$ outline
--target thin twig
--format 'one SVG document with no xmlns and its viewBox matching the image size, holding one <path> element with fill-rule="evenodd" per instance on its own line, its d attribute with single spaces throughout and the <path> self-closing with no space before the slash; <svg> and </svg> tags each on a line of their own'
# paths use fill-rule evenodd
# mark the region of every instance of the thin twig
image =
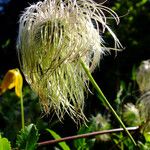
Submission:
<svg viewBox="0 0 150 150">
<path fill-rule="evenodd" d="M 93 132 L 89 133 L 83 134 L 72 136 L 66 137 L 59 139 L 51 140 L 38 143 L 38 146 L 48 145 L 50 144 L 54 144 L 65 141 L 73 140 L 81 138 L 86 138 L 98 135 L 106 134 L 111 133 L 120 132 L 125 130 L 122 128 L 118 128 L 116 129 L 106 130 Z M 135 127 L 127 127 L 126 129 L 129 131 L 134 131 L 139 129 L 139 127 L 137 126 Z"/>
</svg>

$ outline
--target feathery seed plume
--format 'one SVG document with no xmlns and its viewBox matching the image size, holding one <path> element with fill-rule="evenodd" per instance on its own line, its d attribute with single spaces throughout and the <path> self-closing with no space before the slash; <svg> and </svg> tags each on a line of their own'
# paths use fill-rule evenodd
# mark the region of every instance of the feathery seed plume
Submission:
<svg viewBox="0 0 150 150">
<path fill-rule="evenodd" d="M 80 63 L 81 59 L 86 64 L 91 72 L 93 71 L 98 64 L 101 56 L 107 49 L 103 44 L 103 40 L 99 33 L 107 31 L 108 29 L 114 40 L 114 50 L 122 46 L 116 36 L 107 24 L 107 19 L 104 12 L 109 13 L 119 24 L 119 19 L 116 13 L 101 4 L 97 4 L 92 0 L 44 0 L 32 5 L 26 9 L 20 18 L 19 33 L 17 45 L 19 59 L 21 67 L 27 81 L 35 92 L 37 92 L 44 110 L 47 114 L 51 110 L 55 112 L 61 120 L 64 114 L 68 113 L 74 120 L 79 119 L 85 119 L 83 112 L 84 102 L 84 95 L 88 86 L 87 81 L 87 77 Z M 102 26 L 102 30 L 98 29 L 100 24 Z"/>
</svg>

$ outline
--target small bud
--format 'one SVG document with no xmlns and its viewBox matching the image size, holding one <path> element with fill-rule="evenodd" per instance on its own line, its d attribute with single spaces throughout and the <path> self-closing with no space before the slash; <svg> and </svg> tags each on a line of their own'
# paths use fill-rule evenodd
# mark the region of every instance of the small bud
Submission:
<svg viewBox="0 0 150 150">
<path fill-rule="evenodd" d="M 132 126 L 137 126 L 141 125 L 141 121 L 142 123 L 139 110 L 137 109 L 135 105 L 131 103 L 127 103 L 124 107 L 123 118 L 127 125 Z"/>
<path fill-rule="evenodd" d="M 105 116 L 102 116 L 100 113 L 98 114 L 97 115 L 92 117 L 90 121 L 91 121 L 91 125 L 88 127 L 92 129 L 91 133 L 93 131 L 107 130 L 111 129 L 111 126 L 109 118 Z M 96 136 L 96 139 L 101 141 L 105 141 L 105 142 L 110 140 L 111 139 L 110 134 L 102 134 L 104 135 L 100 135 Z"/>
</svg>

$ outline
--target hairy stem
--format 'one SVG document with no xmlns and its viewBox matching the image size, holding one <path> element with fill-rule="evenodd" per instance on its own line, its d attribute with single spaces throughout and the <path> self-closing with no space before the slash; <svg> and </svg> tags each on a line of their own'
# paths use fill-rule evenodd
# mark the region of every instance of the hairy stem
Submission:
<svg viewBox="0 0 150 150">
<path fill-rule="evenodd" d="M 89 70 L 86 66 L 82 60 L 81 59 L 81 64 L 89 79 L 93 86 L 96 90 L 98 95 L 99 95 L 99 97 L 103 98 L 99 100 L 103 100 L 101 101 L 107 105 L 107 106 L 111 111 L 120 124 L 123 128 L 127 135 L 128 135 L 135 146 L 137 145 L 135 141 L 132 136 L 126 128 L 124 124 L 118 115 L 109 102 L 105 96 L 96 82 L 92 76 Z"/>
</svg>

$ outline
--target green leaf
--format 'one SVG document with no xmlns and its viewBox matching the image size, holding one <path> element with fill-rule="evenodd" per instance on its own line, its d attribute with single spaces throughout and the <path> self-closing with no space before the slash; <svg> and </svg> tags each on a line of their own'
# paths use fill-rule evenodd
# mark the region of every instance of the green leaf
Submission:
<svg viewBox="0 0 150 150">
<path fill-rule="evenodd" d="M 46 129 L 54 138 L 55 139 L 61 139 L 61 138 L 57 133 L 52 130 L 48 129 Z M 65 143 L 67 142 L 60 142 L 58 143 L 60 147 L 64 150 L 70 150 L 69 146 Z"/>
<path fill-rule="evenodd" d="M 8 47 L 8 46 L 10 43 L 10 39 L 7 39 L 3 45 L 0 47 L 4 48 Z"/>
<path fill-rule="evenodd" d="M 0 134 L 0 150 L 11 150 L 11 147 L 10 143 L 7 138 L 2 138 Z"/>
<path fill-rule="evenodd" d="M 134 65 L 133 64 L 132 73 L 131 79 L 134 81 L 136 81 L 137 71 L 137 67 Z"/>
<path fill-rule="evenodd" d="M 142 6 L 149 1 L 147 0 L 143 0 L 136 4 L 137 7 L 141 7 Z"/>
<path fill-rule="evenodd" d="M 89 150 L 93 149 L 96 139 L 96 137 L 92 137 L 94 138 L 81 138 L 74 140 L 74 145 L 76 150 Z M 88 121 L 87 126 L 83 125 L 81 126 L 77 134 L 79 135 L 82 134 L 89 133 L 93 131 L 96 131 L 97 130 L 95 122 L 93 118 L 94 118 L 93 116 L 91 120 L 89 120 L 89 123 Z"/>
<path fill-rule="evenodd" d="M 149 142 L 143 143 L 140 141 L 139 140 L 138 145 L 139 149 L 142 150 L 149 150 L 150 146 L 150 143 Z"/>
<path fill-rule="evenodd" d="M 20 150 L 35 150 L 37 146 L 37 142 L 39 138 L 38 130 L 37 129 L 35 125 L 34 124 L 30 124 L 30 125 L 25 127 L 25 129 L 20 131 L 20 133 L 17 137 L 17 141 L 16 143 L 19 149 Z"/>
<path fill-rule="evenodd" d="M 144 132 L 144 135 L 146 142 L 150 142 L 150 132 Z"/>
</svg>

